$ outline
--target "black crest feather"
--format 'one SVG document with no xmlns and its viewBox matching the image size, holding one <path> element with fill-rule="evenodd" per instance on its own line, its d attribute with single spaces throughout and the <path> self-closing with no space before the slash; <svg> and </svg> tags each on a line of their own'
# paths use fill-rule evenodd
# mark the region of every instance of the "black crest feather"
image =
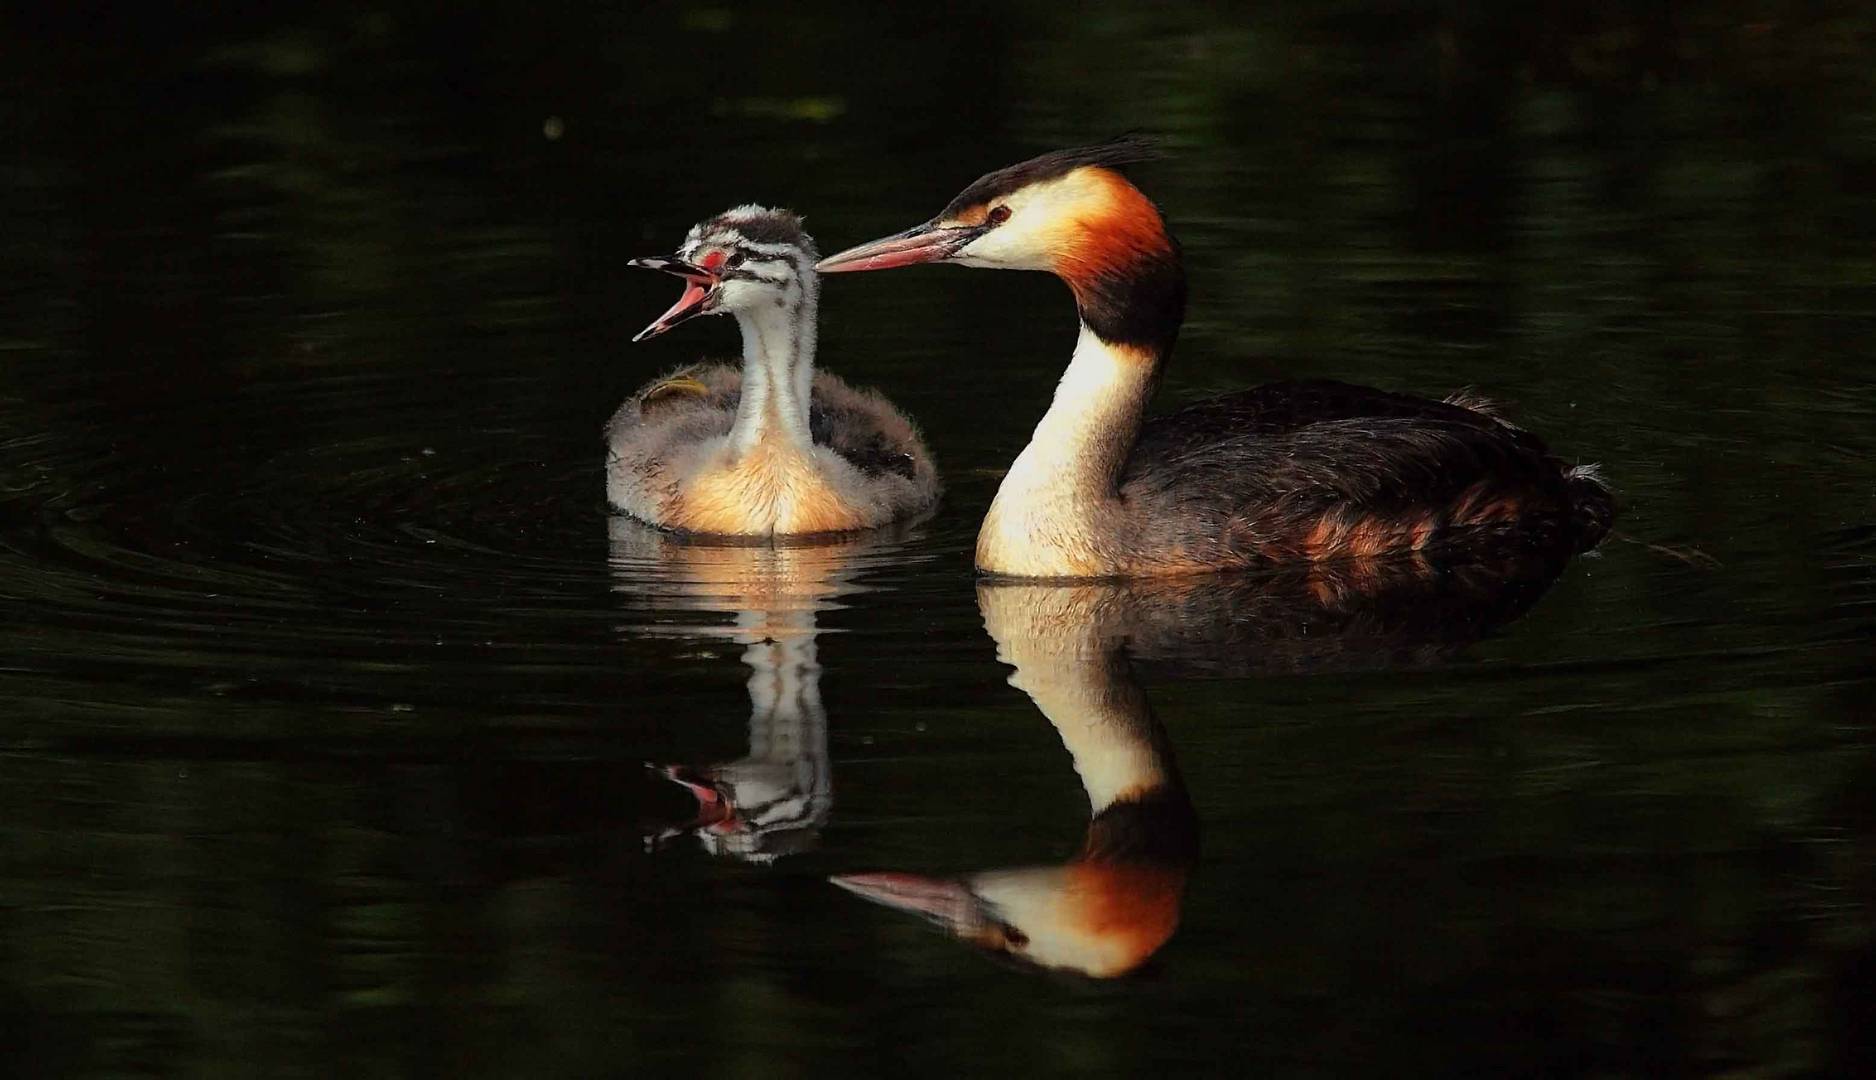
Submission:
<svg viewBox="0 0 1876 1080">
<path fill-rule="evenodd" d="M 739 207 L 718 215 L 699 225 L 700 231 L 706 232 L 719 226 L 733 228 L 749 240 L 757 243 L 792 244 L 806 248 L 813 243 L 804 230 L 802 218 L 792 211 L 779 208 Z"/>
<path fill-rule="evenodd" d="M 1127 134 L 1096 144 L 1053 151 L 984 175 L 961 191 L 940 214 L 940 218 L 953 216 L 970 207 L 988 202 L 1031 184 L 1065 175 L 1078 168 L 1092 166 L 1118 169 L 1128 165 L 1158 159 L 1164 156 L 1156 140 L 1136 134 Z"/>
</svg>

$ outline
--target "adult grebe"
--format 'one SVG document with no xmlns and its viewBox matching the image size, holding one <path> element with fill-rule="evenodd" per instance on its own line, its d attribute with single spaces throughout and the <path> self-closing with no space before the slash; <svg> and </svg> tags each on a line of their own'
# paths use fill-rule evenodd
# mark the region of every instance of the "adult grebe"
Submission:
<svg viewBox="0 0 1876 1080">
<path fill-rule="evenodd" d="M 699 314 L 733 314 L 741 327 L 744 349 L 741 369 L 720 364 L 687 367 L 644 386 L 616 412 L 606 428 L 608 501 L 615 509 L 662 528 L 703 535 L 758 536 L 836 533 L 873 528 L 916 514 L 933 505 L 940 489 L 931 457 L 914 425 L 879 394 L 851 388 L 833 375 L 815 372 L 817 285 L 814 244 L 792 212 L 742 205 L 694 226 L 675 256 L 632 260 L 634 265 L 669 272 L 686 280 L 685 290 L 674 306 L 633 339 L 645 340 Z"/>
<path fill-rule="evenodd" d="M 1154 204 L 1116 170 L 1151 156 L 1149 145 L 1124 139 L 1042 156 L 979 178 L 925 225 L 836 254 L 817 265 L 821 273 L 875 270 L 924 263 L 1051 271 L 1070 285 L 1081 317 L 1080 338 L 1049 409 L 1000 486 L 980 531 L 975 559 L 980 570 L 1003 575 L 1049 577 L 1149 576 L 1425 549 L 1514 533 L 1522 543 L 1574 552 L 1594 546 L 1615 516 L 1612 496 L 1590 468 L 1572 467 L 1548 453 L 1542 442 L 1466 398 L 1439 402 L 1328 381 L 1278 383 L 1194 403 L 1147 422 L 1142 418 L 1184 318 L 1185 284 L 1179 251 Z"/>
</svg>

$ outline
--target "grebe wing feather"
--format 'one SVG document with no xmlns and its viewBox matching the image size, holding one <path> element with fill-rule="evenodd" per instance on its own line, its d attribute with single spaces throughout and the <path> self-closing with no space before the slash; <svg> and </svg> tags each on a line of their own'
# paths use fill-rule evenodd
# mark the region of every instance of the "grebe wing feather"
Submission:
<svg viewBox="0 0 1876 1080">
<path fill-rule="evenodd" d="M 1546 452 L 1540 440 L 1490 414 L 1448 401 L 1437 401 L 1329 380 L 1310 380 L 1273 383 L 1191 403 L 1146 423 L 1136 444 L 1136 456 L 1160 457 L 1242 436 L 1272 437 L 1292 433 L 1317 423 L 1374 419 L 1420 420 L 1480 429 L 1521 444 L 1534 453 Z"/>
<path fill-rule="evenodd" d="M 1559 469 L 1502 431 L 1447 420 L 1399 417 L 1360 417 L 1319 420 L 1276 431 L 1241 431 L 1204 438 L 1142 440 L 1129 461 L 1122 483 L 1123 492 L 1168 491 L 1212 501 L 1239 501 L 1263 505 L 1290 502 L 1403 506 L 1449 498 L 1483 479 L 1541 481 L 1546 475 L 1560 483 Z"/>
<path fill-rule="evenodd" d="M 1145 423 L 1129 459 L 1122 485 L 1164 486 L 1187 485 L 1203 491 L 1207 484 L 1179 479 L 1187 469 L 1264 501 L 1310 493 L 1335 501 L 1378 500 L 1399 505 L 1446 497 L 1485 477 L 1554 479 L 1559 468 L 1540 439 L 1494 416 L 1459 405 L 1326 380 L 1271 384 L 1196 402 Z"/>
<path fill-rule="evenodd" d="M 866 476 L 896 475 L 929 486 L 936 485 L 931 457 L 916 426 L 880 394 L 850 386 L 833 374 L 817 371 L 810 393 L 810 437 L 815 443 L 834 451 Z M 617 409 L 606 425 L 607 438 L 614 447 L 675 440 L 690 442 L 729 433 L 741 401 L 742 373 L 738 366 L 724 363 L 700 363 L 677 368 L 644 384 Z"/>
<path fill-rule="evenodd" d="M 606 425 L 607 438 L 615 442 L 639 426 L 654 422 L 663 424 L 716 416 L 733 417 L 740 397 L 741 373 L 736 366 L 720 363 L 697 363 L 676 368 L 643 384 L 615 412 Z"/>
<path fill-rule="evenodd" d="M 809 418 L 811 439 L 842 457 L 866 476 L 895 475 L 911 480 L 931 458 L 915 426 L 897 409 L 877 393 L 853 388 L 831 373 L 817 371 L 811 393 Z"/>
<path fill-rule="evenodd" d="M 1280 384 L 1189 406 L 1147 425 L 1122 475 L 1121 497 L 1137 505 L 1142 520 L 1167 522 L 1180 535 L 1142 538 L 1160 547 L 1177 547 L 1204 533 L 1222 556 L 1288 557 L 1363 521 L 1372 523 L 1375 535 L 1409 535 L 1420 522 L 1430 529 L 1514 517 L 1526 523 L 1567 517 L 1570 505 L 1563 468 L 1534 437 L 1498 420 L 1455 405 L 1335 384 Z"/>
</svg>

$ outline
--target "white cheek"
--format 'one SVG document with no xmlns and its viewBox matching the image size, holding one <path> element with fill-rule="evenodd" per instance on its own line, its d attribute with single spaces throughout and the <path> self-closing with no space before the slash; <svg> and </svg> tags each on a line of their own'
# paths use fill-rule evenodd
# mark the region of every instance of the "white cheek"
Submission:
<svg viewBox="0 0 1876 1080">
<path fill-rule="evenodd" d="M 1021 220 L 1015 219 L 987 233 L 963 248 L 952 260 L 968 266 L 1004 269 L 1046 270 L 1051 268 L 1047 243 Z"/>
<path fill-rule="evenodd" d="M 1000 229 L 982 235 L 963 248 L 959 253 L 959 261 L 967 265 L 993 268 L 1009 266 L 1011 253 Z"/>
<path fill-rule="evenodd" d="M 965 266 L 984 268 L 1003 269 L 1013 268 L 1006 254 L 986 242 L 987 237 L 972 243 L 953 256 L 951 260 Z"/>
<path fill-rule="evenodd" d="M 758 284 L 738 280 L 726 283 L 722 289 L 718 310 L 750 310 L 764 305 L 785 306 L 799 302 L 799 287 L 792 284 L 786 287 Z"/>
</svg>

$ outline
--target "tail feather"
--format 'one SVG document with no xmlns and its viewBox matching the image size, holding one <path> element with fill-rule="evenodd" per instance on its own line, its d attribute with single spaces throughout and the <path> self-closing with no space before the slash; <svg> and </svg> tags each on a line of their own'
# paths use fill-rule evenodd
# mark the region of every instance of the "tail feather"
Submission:
<svg viewBox="0 0 1876 1080">
<path fill-rule="evenodd" d="M 1577 551 L 1586 551 L 1596 547 L 1608 533 L 1617 515 L 1617 505 L 1611 488 L 1603 478 L 1597 465 L 1578 465 L 1565 470 L 1566 489 L 1570 497 L 1573 519 L 1577 534 Z"/>
</svg>

